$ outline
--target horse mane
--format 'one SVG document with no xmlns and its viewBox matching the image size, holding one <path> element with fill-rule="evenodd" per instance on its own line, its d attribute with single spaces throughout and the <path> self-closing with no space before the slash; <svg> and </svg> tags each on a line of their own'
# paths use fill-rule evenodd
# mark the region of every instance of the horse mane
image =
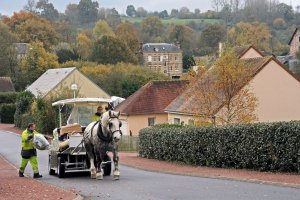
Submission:
<svg viewBox="0 0 300 200">
<path fill-rule="evenodd" d="M 110 116 L 109 117 L 109 112 L 107 111 L 108 112 L 104 112 L 102 115 L 102 119 L 101 120 L 102 126 L 106 127 L 108 125 Z"/>
</svg>

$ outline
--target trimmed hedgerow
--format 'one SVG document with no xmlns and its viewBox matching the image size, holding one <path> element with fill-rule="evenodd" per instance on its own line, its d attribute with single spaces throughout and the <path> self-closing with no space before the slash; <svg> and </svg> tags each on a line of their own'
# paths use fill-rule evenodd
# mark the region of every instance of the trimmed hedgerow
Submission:
<svg viewBox="0 0 300 200">
<path fill-rule="evenodd" d="M 4 103 L 0 104 L 0 122 L 3 123 L 14 123 L 14 114 L 16 109 L 16 105 L 13 103 L 7 104 Z"/>
<path fill-rule="evenodd" d="M 203 128 L 189 127 L 176 128 L 168 127 L 149 127 L 141 130 L 139 136 L 139 153 L 141 157 L 170 161 L 181 162 L 192 165 L 231 168 L 241 168 L 265 171 L 300 172 L 300 121 L 293 121 L 291 122 L 265 123 L 242 125 L 235 125 Z"/>
<path fill-rule="evenodd" d="M 17 98 L 18 93 L 16 92 L 0 92 L 0 104 L 5 103 L 15 103 Z"/>
</svg>

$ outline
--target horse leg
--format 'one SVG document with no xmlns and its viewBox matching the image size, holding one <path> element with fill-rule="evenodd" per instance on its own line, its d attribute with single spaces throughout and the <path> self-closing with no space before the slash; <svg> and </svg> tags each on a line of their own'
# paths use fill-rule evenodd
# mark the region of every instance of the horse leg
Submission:
<svg viewBox="0 0 300 200">
<path fill-rule="evenodd" d="M 118 164 L 119 158 L 117 149 L 114 149 L 113 152 L 114 170 L 113 172 L 114 180 L 118 180 L 120 176 L 120 172 L 118 168 Z"/>
<path fill-rule="evenodd" d="M 95 149 L 96 155 L 96 169 L 97 167 L 96 179 L 101 180 L 103 179 L 103 174 L 101 166 L 102 160 L 100 156 L 101 156 L 100 152 L 99 151 Z"/>
<path fill-rule="evenodd" d="M 90 168 L 91 178 L 96 178 L 96 169 L 94 163 L 94 158 L 93 147 L 92 149 L 91 145 L 85 145 L 86 151 L 88 155 L 90 162 Z"/>
</svg>

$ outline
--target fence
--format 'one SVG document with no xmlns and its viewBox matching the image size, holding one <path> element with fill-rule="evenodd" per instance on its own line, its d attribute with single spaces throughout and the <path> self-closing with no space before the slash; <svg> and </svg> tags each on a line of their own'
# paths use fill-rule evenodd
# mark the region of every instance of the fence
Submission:
<svg viewBox="0 0 300 200">
<path fill-rule="evenodd" d="M 119 143 L 119 151 L 126 151 L 137 152 L 139 149 L 139 144 L 138 146 L 139 138 L 136 136 L 122 136 L 122 137 Z"/>
</svg>

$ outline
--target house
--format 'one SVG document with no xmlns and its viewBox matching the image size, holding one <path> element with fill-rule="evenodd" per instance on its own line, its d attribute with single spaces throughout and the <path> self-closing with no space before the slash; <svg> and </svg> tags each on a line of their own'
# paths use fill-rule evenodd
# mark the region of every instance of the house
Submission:
<svg viewBox="0 0 300 200">
<path fill-rule="evenodd" d="M 175 80 L 171 80 L 169 81 L 152 81 L 146 84 L 120 104 L 116 107 L 115 111 L 120 111 L 123 124 L 123 133 L 126 135 L 138 135 L 139 130 L 143 128 L 157 124 L 162 124 L 168 122 L 168 115 L 163 111 L 184 89 L 188 83 L 187 81 Z"/>
<path fill-rule="evenodd" d="M 173 44 L 163 43 L 147 43 L 142 45 L 143 65 L 153 71 L 164 74 L 174 79 L 179 79 L 182 75 L 183 70 L 182 61 L 182 52 L 179 47 Z"/>
<path fill-rule="evenodd" d="M 30 46 L 29 43 L 15 43 L 13 44 L 16 50 L 17 58 L 19 60 L 26 57 L 27 54 L 30 49 L 29 46 Z"/>
<path fill-rule="evenodd" d="M 0 92 L 14 92 L 15 90 L 15 89 L 10 77 L 0 77 Z"/>
<path fill-rule="evenodd" d="M 288 44 L 290 45 L 290 55 L 292 55 L 295 59 L 296 57 L 296 53 L 299 51 L 300 47 L 300 32 L 299 27 L 297 27 L 292 35 L 292 36 Z"/>
<path fill-rule="evenodd" d="M 253 58 L 264 57 L 265 55 L 259 50 L 254 46 L 252 45 L 247 45 L 245 46 L 238 46 L 233 48 L 234 53 L 235 52 L 239 59 L 246 59 Z"/>
<path fill-rule="evenodd" d="M 251 69 L 251 76 L 252 78 L 244 87 L 252 88 L 252 92 L 257 99 L 258 104 L 255 111 L 257 118 L 257 122 L 272 122 L 281 121 L 300 120 L 300 109 L 296 106 L 300 100 L 300 80 L 280 62 L 274 57 L 268 56 L 266 57 L 260 57 L 244 59 L 244 60 Z M 193 90 L 193 86 L 186 90 L 171 103 L 165 110 L 168 114 L 168 122 L 178 124 L 193 124 L 196 116 L 195 110 L 201 106 L 196 104 L 192 100 L 198 97 L 192 95 L 187 98 L 187 94 L 191 94 L 189 90 Z M 224 110 L 223 102 L 214 102 L 213 111 L 213 116 L 206 116 L 207 120 L 212 123 L 217 122 L 218 125 L 218 118 Z"/>
<path fill-rule="evenodd" d="M 62 92 L 70 98 L 74 95 L 82 97 L 94 97 L 111 98 L 108 94 L 97 85 L 88 78 L 74 67 L 72 68 L 67 68 L 49 69 L 27 88 L 26 90 L 32 92 L 36 97 L 39 96 L 45 98 L 49 97 L 53 95 L 61 95 Z"/>
</svg>

